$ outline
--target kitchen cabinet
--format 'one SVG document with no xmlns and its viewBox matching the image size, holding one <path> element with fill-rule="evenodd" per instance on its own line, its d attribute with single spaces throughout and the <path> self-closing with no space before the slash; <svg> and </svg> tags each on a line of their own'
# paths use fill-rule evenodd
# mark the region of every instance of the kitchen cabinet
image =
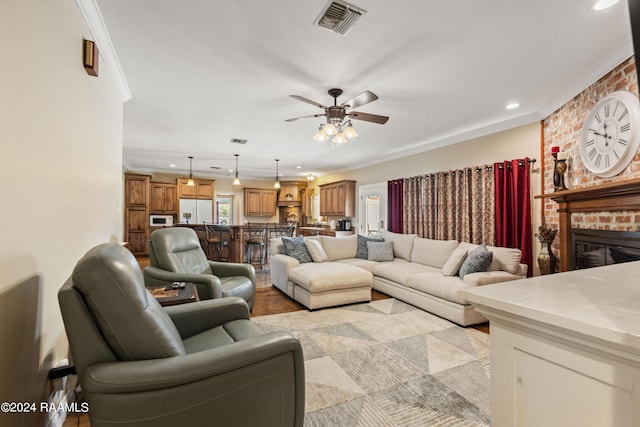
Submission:
<svg viewBox="0 0 640 427">
<path fill-rule="evenodd" d="M 164 214 L 177 215 L 177 188 L 176 184 L 162 183 L 153 183 L 152 181 L 150 189 L 150 214 Z"/>
<path fill-rule="evenodd" d="M 345 180 L 341 181 L 325 184 L 319 186 L 320 192 L 320 215 L 325 216 L 336 216 L 351 217 L 355 216 L 355 181 Z"/>
<path fill-rule="evenodd" d="M 214 180 L 194 179 L 194 185 L 192 186 L 187 185 L 188 179 L 186 178 L 178 178 L 178 199 L 206 199 L 213 200 L 214 194 Z"/>
<path fill-rule="evenodd" d="M 275 190 L 250 188 L 244 188 L 244 216 L 276 216 L 277 200 L 277 191 Z"/>
<path fill-rule="evenodd" d="M 311 198 L 314 194 L 314 189 L 306 189 L 301 190 L 301 199 L 302 203 L 301 210 L 301 216 L 312 216 L 311 202 Z"/>
<path fill-rule="evenodd" d="M 144 255 L 148 254 L 148 249 L 147 244 L 149 232 L 149 225 L 150 181 L 150 176 L 133 174 L 125 174 L 125 198 L 124 239 L 128 244 L 128 249 L 135 255 Z"/>
</svg>

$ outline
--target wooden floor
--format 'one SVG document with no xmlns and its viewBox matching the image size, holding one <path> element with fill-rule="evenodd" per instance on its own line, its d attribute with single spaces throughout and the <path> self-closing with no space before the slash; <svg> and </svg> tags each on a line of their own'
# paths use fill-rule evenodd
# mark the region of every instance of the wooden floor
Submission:
<svg viewBox="0 0 640 427">
<path fill-rule="evenodd" d="M 303 306 L 292 299 L 271 284 L 270 274 L 268 270 L 266 271 L 256 271 L 256 302 L 251 313 L 251 317 L 273 314 L 292 312 L 307 309 Z M 85 414 L 78 416 L 70 413 L 62 427 L 90 427 L 88 416 Z M 372 300 L 386 299 L 390 297 L 382 293 L 372 290 Z M 473 328 L 489 334 L 489 324 L 484 324 L 472 326 Z M 142 269 L 149 264 L 149 258 L 139 258 L 138 261 Z"/>
</svg>

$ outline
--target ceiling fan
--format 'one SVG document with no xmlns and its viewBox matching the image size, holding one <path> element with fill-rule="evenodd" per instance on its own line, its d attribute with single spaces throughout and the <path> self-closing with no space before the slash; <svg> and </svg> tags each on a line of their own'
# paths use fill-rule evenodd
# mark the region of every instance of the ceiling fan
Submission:
<svg viewBox="0 0 640 427">
<path fill-rule="evenodd" d="M 329 123 L 336 119 L 342 121 L 345 117 L 382 124 L 386 123 L 390 117 L 354 111 L 347 112 L 347 109 L 354 109 L 378 99 L 378 96 L 370 91 L 363 92 L 353 97 L 337 106 L 337 98 L 344 92 L 338 88 L 328 89 L 328 94 L 334 98 L 334 106 L 326 106 L 304 97 L 297 95 L 290 95 L 291 97 L 318 107 L 325 110 L 325 112 L 316 114 L 287 119 L 288 122 L 305 118 L 326 116 Z"/>
</svg>

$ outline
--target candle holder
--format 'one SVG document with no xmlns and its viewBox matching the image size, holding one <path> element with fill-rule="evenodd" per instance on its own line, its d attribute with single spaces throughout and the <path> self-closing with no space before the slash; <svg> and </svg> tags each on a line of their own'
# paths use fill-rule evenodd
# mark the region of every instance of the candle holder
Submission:
<svg viewBox="0 0 640 427">
<path fill-rule="evenodd" d="M 565 184 L 564 176 L 567 169 L 567 164 L 566 153 L 556 152 L 552 154 L 554 161 L 554 191 L 559 191 L 568 189 Z"/>
</svg>

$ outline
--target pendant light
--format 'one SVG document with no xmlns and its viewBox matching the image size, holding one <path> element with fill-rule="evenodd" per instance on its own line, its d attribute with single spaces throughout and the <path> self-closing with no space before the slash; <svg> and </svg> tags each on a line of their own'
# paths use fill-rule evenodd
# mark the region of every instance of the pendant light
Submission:
<svg viewBox="0 0 640 427">
<path fill-rule="evenodd" d="M 232 184 L 237 186 L 241 185 L 240 181 L 238 177 L 238 154 L 234 154 L 236 160 L 235 177 L 235 178 Z"/>
<path fill-rule="evenodd" d="M 274 159 L 276 163 L 276 177 L 274 185 L 274 189 L 280 189 L 281 187 L 279 179 L 279 174 L 278 163 L 280 159 Z"/>
<path fill-rule="evenodd" d="M 187 182 L 187 186 L 193 186 L 195 185 L 194 181 L 192 177 L 192 162 L 193 156 L 188 156 L 190 162 L 189 177 L 188 181 Z"/>
</svg>

